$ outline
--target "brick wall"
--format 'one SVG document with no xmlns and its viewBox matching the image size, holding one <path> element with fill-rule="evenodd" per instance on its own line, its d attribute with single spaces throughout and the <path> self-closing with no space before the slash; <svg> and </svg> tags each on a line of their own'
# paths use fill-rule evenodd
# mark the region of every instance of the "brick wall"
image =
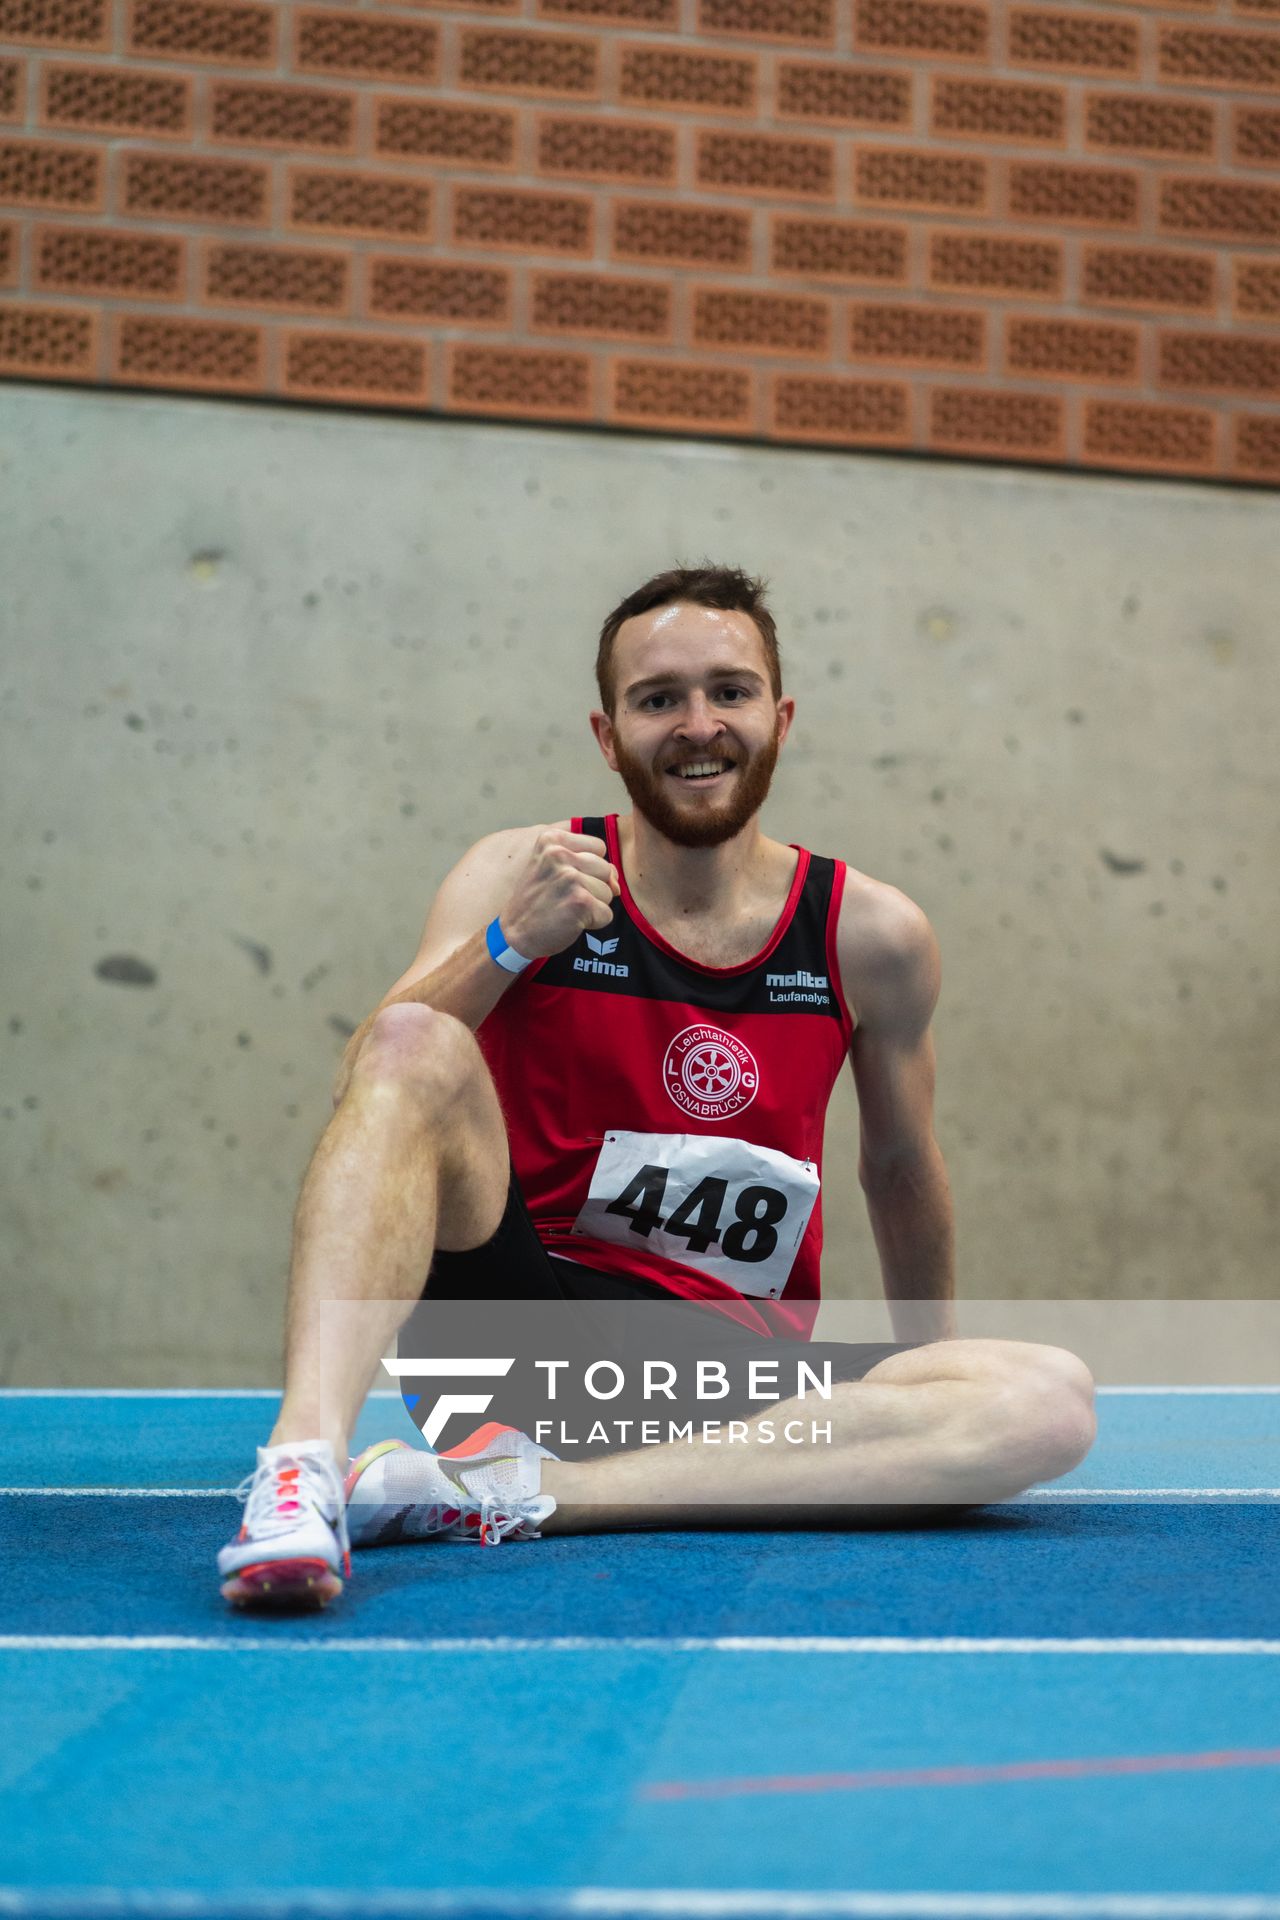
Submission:
<svg viewBox="0 0 1280 1920">
<path fill-rule="evenodd" d="M 251 395 L 1154 472 L 1280 482 L 1280 0 L 587 0 L 408 0 L 396 5 L 264 0 L 0 0 L 0 374 Z"/>
</svg>

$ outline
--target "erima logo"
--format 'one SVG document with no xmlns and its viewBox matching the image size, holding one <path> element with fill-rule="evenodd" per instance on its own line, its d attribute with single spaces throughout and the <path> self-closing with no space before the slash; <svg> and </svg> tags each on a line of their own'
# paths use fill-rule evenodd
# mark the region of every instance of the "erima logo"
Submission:
<svg viewBox="0 0 1280 1920">
<path fill-rule="evenodd" d="M 616 963 L 604 957 L 594 958 L 574 957 L 573 971 L 609 976 L 624 979 L 629 977 L 629 965 Z M 604 939 L 587 932 L 584 937 L 593 955 L 600 956 L 613 955 L 620 943 L 620 936 Z"/>
<path fill-rule="evenodd" d="M 766 974 L 766 986 L 779 988 L 800 987 L 825 990 L 830 986 L 828 977 L 814 974 L 802 969 L 792 974 Z"/>
</svg>

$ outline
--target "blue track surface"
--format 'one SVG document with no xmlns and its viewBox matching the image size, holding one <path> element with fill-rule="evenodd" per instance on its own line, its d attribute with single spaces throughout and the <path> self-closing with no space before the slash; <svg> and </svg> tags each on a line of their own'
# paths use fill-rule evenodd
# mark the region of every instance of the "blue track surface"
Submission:
<svg viewBox="0 0 1280 1920">
<path fill-rule="evenodd" d="M 547 1540 L 498 1550 L 426 1545 L 357 1556 L 354 1581 L 331 1613 L 280 1620 L 230 1615 L 218 1598 L 212 1556 L 237 1523 L 230 1496 L 194 1492 L 237 1482 L 275 1412 L 264 1397 L 1 1396 L 5 1496 L 0 1678 L 7 1736 L 0 1759 L 0 1912 L 208 1916 L 365 1913 L 932 1915 L 1280 1916 L 1280 1500 L 1280 1395 L 1104 1396 L 1098 1448 L 1052 1499 L 986 1510 L 949 1526 L 856 1533 L 651 1533 Z M 1252 1500 L 1124 1500 L 1125 1489 L 1253 1489 Z M 359 1439 L 404 1432 L 408 1418 L 391 1398 L 367 1407 Z M 145 1490 L 105 1494 L 36 1492 L 77 1487 Z"/>
</svg>

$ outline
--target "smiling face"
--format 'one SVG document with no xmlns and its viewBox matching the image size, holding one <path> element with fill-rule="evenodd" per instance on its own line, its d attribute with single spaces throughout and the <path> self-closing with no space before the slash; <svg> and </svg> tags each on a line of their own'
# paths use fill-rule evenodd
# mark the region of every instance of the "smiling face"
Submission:
<svg viewBox="0 0 1280 1920">
<path fill-rule="evenodd" d="M 795 706 L 789 698 L 774 698 L 761 633 L 749 615 L 680 602 L 631 618 L 618 629 L 613 652 L 614 714 L 593 713 L 592 725 L 609 765 L 621 775 L 634 807 L 659 833 L 681 847 L 712 848 L 738 834 L 762 806 Z"/>
</svg>

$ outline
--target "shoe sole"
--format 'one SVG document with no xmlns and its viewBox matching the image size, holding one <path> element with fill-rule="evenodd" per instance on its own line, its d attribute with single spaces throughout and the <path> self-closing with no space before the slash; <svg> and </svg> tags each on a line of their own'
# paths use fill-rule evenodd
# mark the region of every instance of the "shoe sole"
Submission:
<svg viewBox="0 0 1280 1920">
<path fill-rule="evenodd" d="M 342 1591 L 343 1582 L 322 1559 L 292 1559 L 255 1564 L 242 1568 L 221 1586 L 222 1597 L 233 1606 L 267 1608 L 323 1608 Z"/>
</svg>

